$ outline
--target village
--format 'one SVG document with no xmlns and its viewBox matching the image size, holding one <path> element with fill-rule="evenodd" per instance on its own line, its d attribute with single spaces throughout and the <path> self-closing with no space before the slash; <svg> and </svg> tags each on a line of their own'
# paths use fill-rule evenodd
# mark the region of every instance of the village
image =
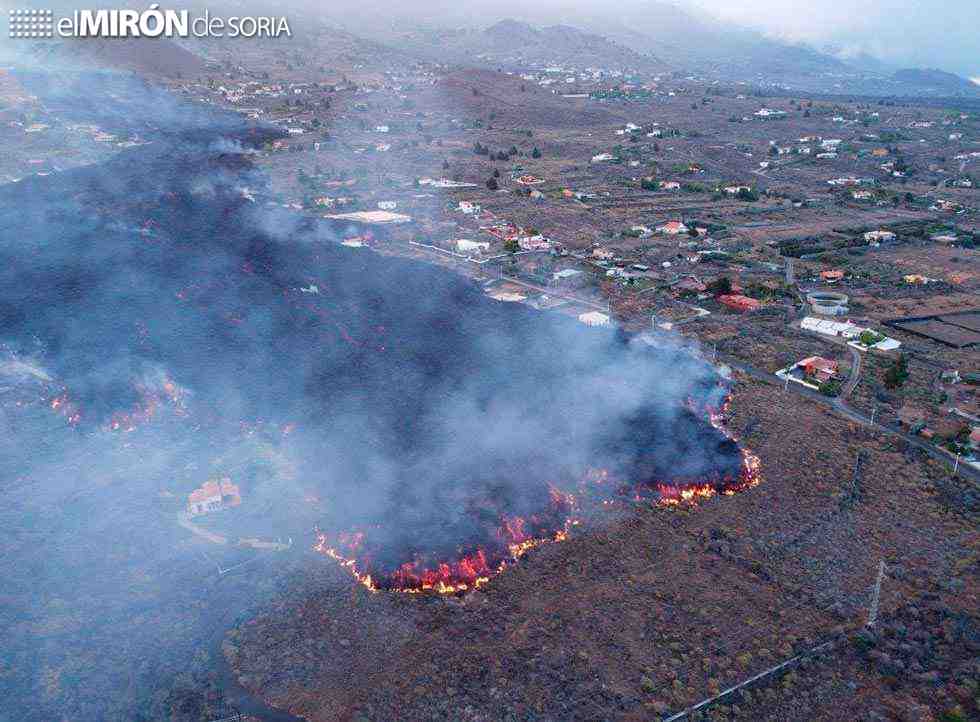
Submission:
<svg viewBox="0 0 980 722">
<path fill-rule="evenodd" d="M 781 82 L 728 81 L 625 53 L 614 62 L 551 51 L 481 54 L 470 63 L 359 40 L 348 32 L 299 35 L 294 44 L 188 42 L 177 71 L 153 76 L 154 87 L 191 107 L 244 121 L 269 139 L 254 147 L 211 145 L 255 167 L 233 191 L 240 207 L 275 221 L 257 229 L 285 243 L 296 228 L 315 229 L 316 242 L 349 255 L 376 254 L 449 269 L 493 301 L 555 314 L 579 331 L 688 352 L 734 389 L 715 422 L 759 465 L 759 484 L 684 504 L 654 506 L 638 498 L 611 502 L 602 523 L 588 517 L 560 544 L 543 544 L 482 588 L 436 602 L 421 595 L 381 594 L 353 582 L 344 563 L 311 553 L 308 535 L 333 506 L 295 478 L 287 457 L 299 449 L 290 427 L 248 427 L 240 447 L 208 452 L 209 465 L 166 470 L 151 499 L 163 566 L 187 592 L 171 628 L 182 629 L 218 588 L 237 600 L 218 642 L 194 651 L 196 679 L 174 675 L 173 700 L 204 700 L 189 708 L 155 699 L 183 722 L 218 709 L 214 667 L 221 667 L 225 685 L 291 719 L 456 719 L 557 719 L 859 719 L 956 722 L 976 711 L 975 531 L 980 492 L 980 103 L 972 99 L 808 92 Z M 153 124 L 77 121 L 0 67 L 0 138 L 11 151 L 0 158 L 2 183 L 32 183 L 154 146 Z M 314 302 L 328 291 L 322 268 L 311 262 L 278 295 Z M 45 700 L 53 706 L 76 673 L 67 665 L 42 676 Z M 732 688 L 784 664 L 789 667 L 734 695 Z M 151 226 L 131 229 L 151 249 Z M 55 622 L 80 625 L 66 609 Z M 712 712 L 690 712 L 708 699 Z"/>
<path fill-rule="evenodd" d="M 490 297 L 571 315 L 585 324 L 682 335 L 719 354 L 848 400 L 858 412 L 928 440 L 963 462 L 976 464 L 980 411 L 976 388 L 980 273 L 976 248 L 980 120 L 977 113 L 888 101 L 757 97 L 748 89 L 710 87 L 667 73 L 625 75 L 614 68 L 528 67 L 523 71 L 452 70 L 427 61 L 400 66 L 392 59 L 325 75 L 302 61 L 260 54 L 209 64 L 204 82 L 175 81 L 171 91 L 280 127 L 283 137 L 270 143 L 258 160 L 272 181 L 264 191 L 242 190 L 248 202 L 276 206 L 318 219 L 344 245 L 448 266 L 482 284 Z M 868 358 L 859 370 L 848 358 L 851 350 Z"/>
</svg>

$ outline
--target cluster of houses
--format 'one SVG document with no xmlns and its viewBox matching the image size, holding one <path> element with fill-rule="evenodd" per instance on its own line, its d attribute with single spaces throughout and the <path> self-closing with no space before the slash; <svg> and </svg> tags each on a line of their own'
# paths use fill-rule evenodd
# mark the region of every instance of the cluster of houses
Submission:
<svg viewBox="0 0 980 722">
<path fill-rule="evenodd" d="M 876 182 L 874 178 L 859 178 L 851 176 L 841 177 L 827 180 L 827 183 L 832 186 L 851 186 L 874 185 Z"/>
</svg>

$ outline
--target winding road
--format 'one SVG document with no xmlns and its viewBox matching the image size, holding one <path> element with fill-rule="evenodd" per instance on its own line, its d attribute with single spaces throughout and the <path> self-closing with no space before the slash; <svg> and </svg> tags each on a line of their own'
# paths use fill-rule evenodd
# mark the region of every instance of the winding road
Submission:
<svg viewBox="0 0 980 722">
<path fill-rule="evenodd" d="M 908 444 L 922 451 L 945 464 L 952 464 L 952 457 L 947 453 L 916 437 L 877 422 L 872 422 L 870 418 L 846 405 L 843 394 L 836 398 L 828 397 L 798 384 L 789 384 L 785 392 L 794 393 L 833 409 L 850 421 L 873 428 L 883 433 L 901 438 Z M 718 353 L 717 357 L 731 367 L 753 378 L 769 385 L 776 385 L 778 378 L 773 374 L 724 354 Z M 958 467 L 958 475 L 971 480 L 976 483 L 980 483 L 980 470 L 966 463 L 961 463 Z M 853 390 L 860 373 L 860 357 L 852 368 L 852 373 L 846 385 Z M 853 353 L 858 354 L 857 350 L 850 348 Z"/>
</svg>

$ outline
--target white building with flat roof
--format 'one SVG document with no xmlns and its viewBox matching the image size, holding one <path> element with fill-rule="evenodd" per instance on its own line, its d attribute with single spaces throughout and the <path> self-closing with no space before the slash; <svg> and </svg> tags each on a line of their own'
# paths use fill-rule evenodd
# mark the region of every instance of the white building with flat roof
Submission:
<svg viewBox="0 0 980 722">
<path fill-rule="evenodd" d="M 610 326 L 610 317 L 606 314 L 596 311 L 579 314 L 578 320 L 589 326 L 598 327 Z"/>
</svg>

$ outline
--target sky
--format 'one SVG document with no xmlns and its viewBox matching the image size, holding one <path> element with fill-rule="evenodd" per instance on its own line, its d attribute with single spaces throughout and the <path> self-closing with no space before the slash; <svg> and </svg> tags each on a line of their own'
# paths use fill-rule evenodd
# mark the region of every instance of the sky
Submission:
<svg viewBox="0 0 980 722">
<path fill-rule="evenodd" d="M 706 0 L 686 0 L 682 5 L 722 19 L 749 26 L 776 37 L 819 44 L 828 43 L 839 45 L 842 53 L 854 55 L 863 51 L 888 62 L 904 66 L 935 67 L 967 77 L 980 78 L 980 2 L 969 0 L 864 0 L 859 3 L 844 3 L 839 0 L 728 0 L 721 2 Z"/>
</svg>

